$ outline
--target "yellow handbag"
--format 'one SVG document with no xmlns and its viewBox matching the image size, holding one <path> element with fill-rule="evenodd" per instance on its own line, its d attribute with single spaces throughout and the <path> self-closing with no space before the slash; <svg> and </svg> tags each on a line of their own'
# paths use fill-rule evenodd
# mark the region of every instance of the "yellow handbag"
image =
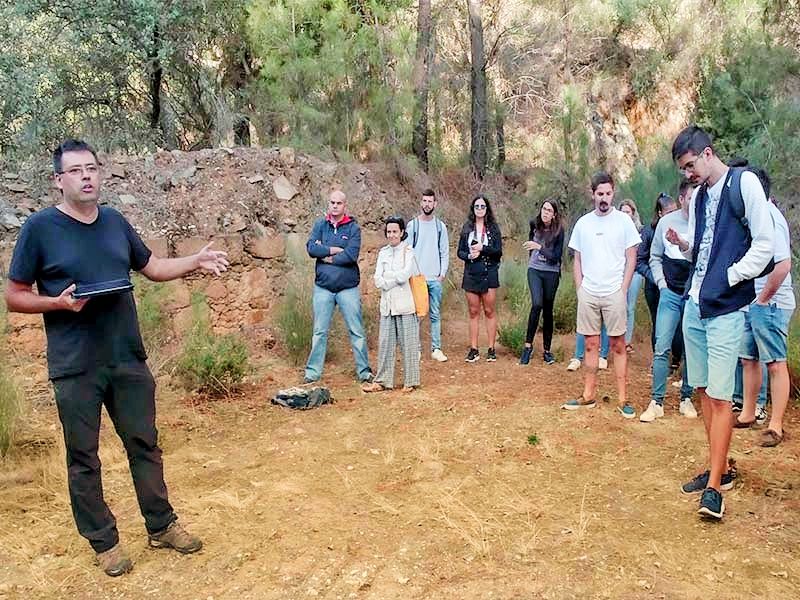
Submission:
<svg viewBox="0 0 800 600">
<path fill-rule="evenodd" d="M 416 275 L 412 275 L 409 279 L 409 283 L 414 300 L 417 317 L 425 317 L 429 311 L 429 299 L 426 278 L 422 273 Z M 414 261 L 417 266 L 417 270 L 420 271 L 416 258 L 414 256 Z"/>
</svg>

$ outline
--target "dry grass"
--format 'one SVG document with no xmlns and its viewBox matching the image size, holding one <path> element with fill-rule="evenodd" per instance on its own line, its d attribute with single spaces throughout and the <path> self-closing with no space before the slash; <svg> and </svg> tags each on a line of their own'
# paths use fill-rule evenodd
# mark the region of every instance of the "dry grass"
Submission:
<svg viewBox="0 0 800 600">
<path fill-rule="evenodd" d="M 568 375 L 563 366 L 519 368 L 508 354 L 494 364 L 423 363 L 423 388 L 410 396 L 394 392 L 365 397 L 352 380 L 349 359 L 328 367 L 326 376 L 338 403 L 309 412 L 292 412 L 267 405 L 268 395 L 298 373 L 271 359 L 268 377 L 273 383 L 249 390 L 241 397 L 215 403 L 190 402 L 164 389 L 160 394 L 159 425 L 171 498 L 183 522 L 206 541 L 204 552 L 190 557 L 148 549 L 124 453 L 106 418 L 101 448 L 106 496 L 137 567 L 131 575 L 111 581 L 92 566 L 92 553 L 74 530 L 66 492 L 63 453 L 53 407 L 40 404 L 26 422 L 25 439 L 46 439 L 44 444 L 15 449 L 3 465 L 0 481 L 0 598 L 147 598 L 167 594 L 172 598 L 479 598 L 639 598 L 794 598 L 800 577 L 796 556 L 800 533 L 796 517 L 800 502 L 797 441 L 769 451 L 755 446 L 755 433 L 737 431 L 732 449 L 743 475 L 736 489 L 726 495 L 728 511 L 723 525 L 699 523 L 695 513 L 697 499 L 679 495 L 677 485 L 701 467 L 704 451 L 702 424 L 680 418 L 670 396 L 665 420 L 649 425 L 619 420 L 609 403 L 587 413 L 565 414 L 557 408 L 564 396 L 580 388 L 580 372 Z M 632 383 L 633 396 L 644 408 L 647 378 L 638 374 Z M 640 373 L 648 358 L 637 354 L 633 360 Z M 602 389 L 611 390 L 611 375 L 602 374 Z M 534 430 L 540 443 L 531 447 L 526 438 Z M 798 414 L 792 411 L 790 430 L 798 428 Z"/>
</svg>

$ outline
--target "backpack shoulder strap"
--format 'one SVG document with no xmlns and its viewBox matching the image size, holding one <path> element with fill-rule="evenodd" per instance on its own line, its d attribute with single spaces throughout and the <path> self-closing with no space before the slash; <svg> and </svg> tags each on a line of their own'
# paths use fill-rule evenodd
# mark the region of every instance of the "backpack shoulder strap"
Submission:
<svg viewBox="0 0 800 600">
<path fill-rule="evenodd" d="M 413 226 L 412 237 L 412 242 L 411 247 L 414 248 L 416 247 L 418 239 L 418 220 L 415 216 L 409 223 L 409 229 Z"/>
<path fill-rule="evenodd" d="M 748 228 L 748 221 L 745 215 L 745 209 L 744 202 L 741 191 L 741 178 L 742 174 L 745 169 L 740 167 L 732 168 L 730 183 L 729 197 L 731 209 L 734 215 L 747 230 Z"/>
</svg>

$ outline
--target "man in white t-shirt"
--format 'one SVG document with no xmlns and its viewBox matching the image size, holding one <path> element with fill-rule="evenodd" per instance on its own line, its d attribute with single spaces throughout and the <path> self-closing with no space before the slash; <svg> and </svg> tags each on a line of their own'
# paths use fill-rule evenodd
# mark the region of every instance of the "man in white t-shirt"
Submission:
<svg viewBox="0 0 800 600">
<path fill-rule="evenodd" d="M 434 215 L 437 204 L 435 193 L 432 189 L 424 189 L 421 195 L 420 214 L 409 222 L 407 227 L 408 241 L 412 247 L 421 272 L 425 275 L 428 290 L 431 339 L 431 359 L 445 363 L 448 359 L 441 349 L 441 317 L 442 285 L 449 267 L 449 241 L 447 228 L 444 222 Z"/>
<path fill-rule="evenodd" d="M 606 326 L 613 354 L 618 394 L 618 410 L 624 418 L 635 418 L 635 410 L 627 401 L 626 377 L 627 373 L 627 356 L 624 339 L 627 323 L 627 292 L 633 276 L 636 260 L 636 250 L 641 238 L 633 222 L 628 216 L 614 208 L 614 180 L 608 173 L 601 172 L 594 175 L 591 182 L 592 194 L 595 209 L 578 220 L 573 229 L 568 247 L 574 250 L 573 274 L 578 295 L 577 332 L 585 336 L 585 361 L 586 369 L 583 394 L 581 398 L 567 401 L 561 408 L 568 410 L 594 407 L 596 403 L 598 353 L 602 324 Z"/>
<path fill-rule="evenodd" d="M 768 427 L 761 435 L 760 444 L 766 447 L 775 447 L 784 440 L 783 417 L 789 400 L 790 390 L 790 380 L 787 363 L 787 340 L 790 321 L 796 305 L 792 284 L 791 267 L 790 233 L 787 221 L 770 196 L 770 180 L 764 169 L 752 169 L 758 177 L 769 200 L 768 207 L 774 226 L 774 270 L 768 275 L 755 279 L 756 298 L 745 315 L 745 325 L 740 354 L 743 366 L 743 409 L 734 426 L 738 428 L 748 428 L 756 422 L 756 400 L 762 381 L 761 364 L 766 363 L 769 376 L 772 401 L 772 413 Z"/>
</svg>

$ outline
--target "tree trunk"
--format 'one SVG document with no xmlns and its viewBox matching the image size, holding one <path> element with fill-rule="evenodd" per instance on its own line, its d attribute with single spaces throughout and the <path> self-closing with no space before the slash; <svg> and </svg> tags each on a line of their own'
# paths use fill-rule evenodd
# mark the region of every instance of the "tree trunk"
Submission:
<svg viewBox="0 0 800 600">
<path fill-rule="evenodd" d="M 505 120 L 505 107 L 499 104 L 495 108 L 495 119 L 496 141 L 497 149 L 496 168 L 499 173 L 503 168 L 506 157 L 504 124 Z"/>
<path fill-rule="evenodd" d="M 161 106 L 161 93 L 163 74 L 163 69 L 159 57 L 159 53 L 161 46 L 161 40 L 159 26 L 156 22 L 153 32 L 153 44 L 148 54 L 151 69 L 150 78 L 151 114 L 150 126 L 153 130 L 160 126 Z"/>
<path fill-rule="evenodd" d="M 483 179 L 486 171 L 487 155 L 486 145 L 488 124 L 486 67 L 481 10 L 481 0 L 468 0 L 471 50 L 471 143 L 470 160 L 473 172 L 478 179 Z"/>
<path fill-rule="evenodd" d="M 428 100 L 430 84 L 430 75 L 433 52 L 431 41 L 432 33 L 431 0 L 419 0 L 416 49 L 414 75 L 415 98 L 414 117 L 414 124 L 412 140 L 412 151 L 425 171 L 428 172 Z"/>
</svg>

